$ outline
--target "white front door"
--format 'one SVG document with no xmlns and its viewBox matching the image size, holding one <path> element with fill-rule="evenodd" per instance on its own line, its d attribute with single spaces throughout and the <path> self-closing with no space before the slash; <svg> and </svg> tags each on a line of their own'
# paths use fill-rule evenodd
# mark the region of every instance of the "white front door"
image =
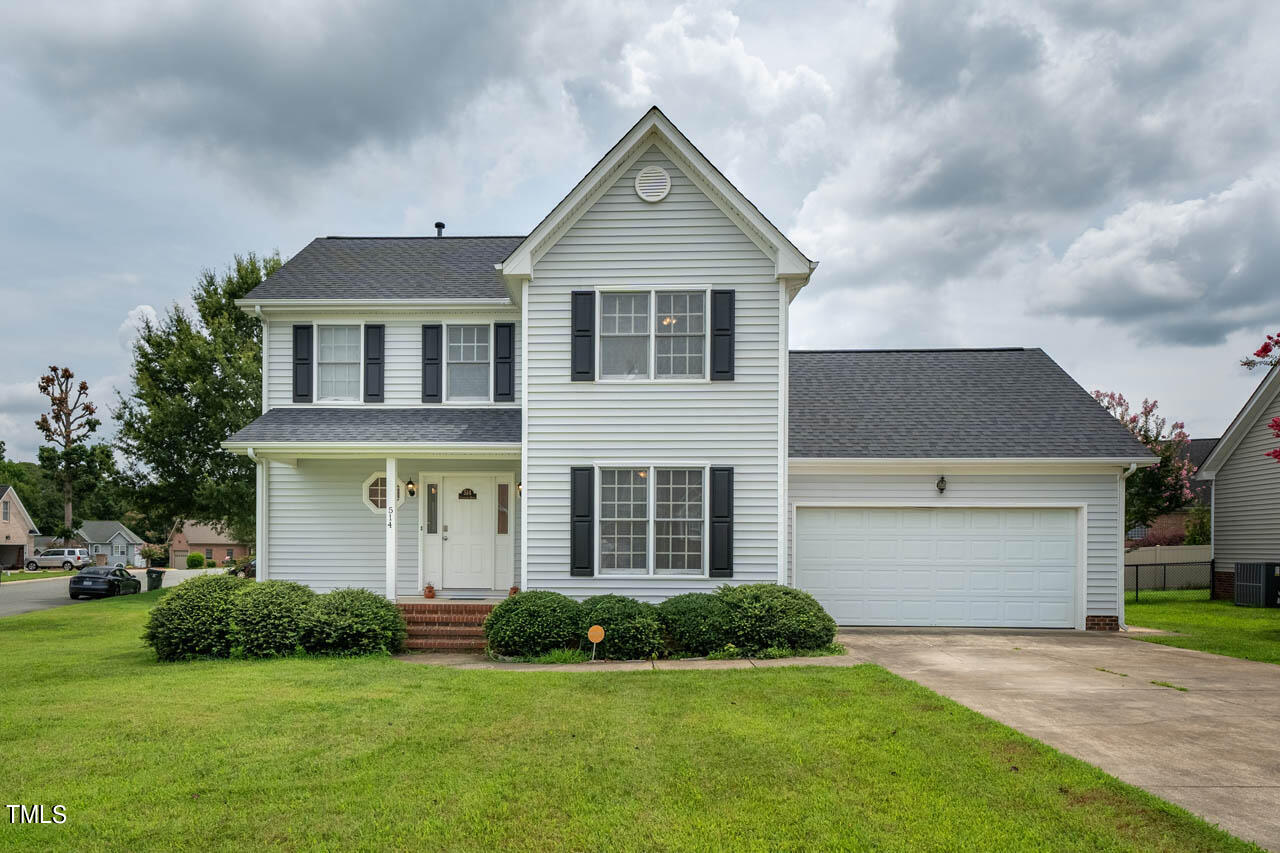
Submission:
<svg viewBox="0 0 1280 853">
<path fill-rule="evenodd" d="M 494 580 L 494 558 L 496 502 L 496 486 L 494 477 L 449 476 L 442 479 L 440 507 L 442 511 L 443 589 L 492 589 Z"/>
</svg>

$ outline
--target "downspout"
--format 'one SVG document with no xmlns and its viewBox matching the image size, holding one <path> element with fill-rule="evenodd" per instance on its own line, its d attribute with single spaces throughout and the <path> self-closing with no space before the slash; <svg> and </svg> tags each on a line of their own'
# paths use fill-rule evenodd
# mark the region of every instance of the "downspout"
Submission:
<svg viewBox="0 0 1280 853">
<path fill-rule="evenodd" d="M 1138 466 L 1136 462 L 1130 464 L 1129 468 L 1121 474 L 1120 485 L 1121 515 L 1120 520 L 1121 527 L 1120 536 L 1120 555 L 1119 578 L 1121 584 L 1119 597 L 1120 603 L 1119 611 L 1122 615 L 1119 621 L 1119 630 L 1127 632 L 1127 625 L 1123 618 L 1124 610 L 1124 592 L 1125 578 L 1124 555 L 1124 510 L 1125 490 L 1124 483 L 1130 476 L 1136 472 Z"/>
</svg>

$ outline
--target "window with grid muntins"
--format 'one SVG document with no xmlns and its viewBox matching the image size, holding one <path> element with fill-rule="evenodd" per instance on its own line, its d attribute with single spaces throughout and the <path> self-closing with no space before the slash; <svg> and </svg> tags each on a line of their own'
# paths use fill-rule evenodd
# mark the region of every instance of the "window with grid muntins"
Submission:
<svg viewBox="0 0 1280 853">
<path fill-rule="evenodd" d="M 386 505 L 386 477 L 381 477 L 373 480 L 369 485 L 368 490 L 368 497 L 371 504 L 379 509 L 385 509 Z"/>
<path fill-rule="evenodd" d="M 655 296 L 655 370 L 658 378 L 703 377 L 704 371 L 706 317 L 704 292 L 670 292 L 658 291 Z"/>
<path fill-rule="evenodd" d="M 657 469 L 655 487 L 655 573 L 671 575 L 703 575 L 703 469 Z"/>
<path fill-rule="evenodd" d="M 489 370 L 490 352 L 489 329 L 488 325 L 468 325 L 464 326 L 449 326 L 447 348 L 448 396 L 450 400 L 466 400 L 487 401 L 489 397 Z"/>
<path fill-rule="evenodd" d="M 317 331 L 317 362 L 319 397 L 324 400 L 358 400 L 360 390 L 361 348 L 361 330 L 359 326 L 318 326 Z"/>
<path fill-rule="evenodd" d="M 604 292 L 601 301 L 600 336 L 600 374 L 604 377 L 647 377 L 649 373 L 649 293 L 618 293 Z"/>
<path fill-rule="evenodd" d="M 600 521 L 601 561 L 600 574 L 625 574 L 648 573 L 648 490 L 646 469 L 602 469 L 600 473 L 601 504 Z"/>
</svg>

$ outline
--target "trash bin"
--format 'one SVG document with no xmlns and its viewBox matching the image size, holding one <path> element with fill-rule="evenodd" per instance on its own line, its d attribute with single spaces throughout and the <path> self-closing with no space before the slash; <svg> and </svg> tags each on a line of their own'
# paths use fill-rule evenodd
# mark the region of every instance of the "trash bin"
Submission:
<svg viewBox="0 0 1280 853">
<path fill-rule="evenodd" d="M 165 572 L 164 570 L 155 568 L 149 568 L 146 570 L 147 582 L 147 591 L 149 592 L 161 588 Z"/>
</svg>

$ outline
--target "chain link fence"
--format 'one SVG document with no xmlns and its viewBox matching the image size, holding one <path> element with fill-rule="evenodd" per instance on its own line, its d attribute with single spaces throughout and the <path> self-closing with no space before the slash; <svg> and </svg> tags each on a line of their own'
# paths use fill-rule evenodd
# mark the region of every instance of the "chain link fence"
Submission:
<svg viewBox="0 0 1280 853">
<path fill-rule="evenodd" d="M 1175 562 L 1125 565 L 1125 589 L 1133 592 L 1136 600 L 1140 600 L 1143 592 L 1154 592 L 1170 590 L 1203 590 L 1205 599 L 1211 598 L 1213 576 L 1213 563 L 1209 560 L 1195 562 Z"/>
</svg>

